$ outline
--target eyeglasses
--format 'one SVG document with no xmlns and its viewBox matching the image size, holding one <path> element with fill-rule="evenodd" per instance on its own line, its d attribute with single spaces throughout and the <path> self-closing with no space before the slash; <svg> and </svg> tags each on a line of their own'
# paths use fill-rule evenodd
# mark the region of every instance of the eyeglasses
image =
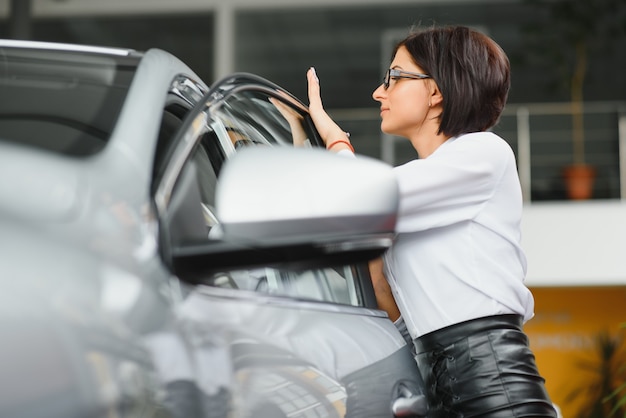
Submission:
<svg viewBox="0 0 626 418">
<path fill-rule="evenodd" d="M 386 91 L 389 87 L 391 79 L 401 78 L 412 79 L 424 79 L 433 78 L 429 75 L 419 73 L 404 71 L 396 69 L 388 69 L 383 80 L 383 86 Z"/>
</svg>

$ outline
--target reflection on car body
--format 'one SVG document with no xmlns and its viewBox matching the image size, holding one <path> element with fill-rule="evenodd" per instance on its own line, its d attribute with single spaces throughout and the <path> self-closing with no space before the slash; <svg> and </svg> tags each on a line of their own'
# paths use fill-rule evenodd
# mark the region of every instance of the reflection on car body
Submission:
<svg viewBox="0 0 626 418">
<path fill-rule="evenodd" d="M 139 51 L 15 41 L 0 41 L 0 194 L 0 282 L 0 327 L 4 339 L 0 352 L 0 416 L 23 417 L 391 417 L 394 401 L 421 398 L 421 385 L 410 350 L 386 314 L 377 309 L 365 261 L 383 251 L 393 233 L 396 205 L 394 184 L 382 164 L 356 159 L 347 169 L 334 163 L 336 156 L 310 149 L 322 145 L 303 104 L 278 86 L 250 74 L 234 74 L 209 87 L 179 60 L 162 50 Z M 321 186 L 315 175 L 320 160 L 330 175 L 369 175 L 378 179 L 369 190 L 355 190 L 350 198 L 339 199 L 342 184 Z M 422 410 L 409 407 L 397 413 L 403 416 Z M 308 199 L 329 204 L 311 206 Z"/>
</svg>

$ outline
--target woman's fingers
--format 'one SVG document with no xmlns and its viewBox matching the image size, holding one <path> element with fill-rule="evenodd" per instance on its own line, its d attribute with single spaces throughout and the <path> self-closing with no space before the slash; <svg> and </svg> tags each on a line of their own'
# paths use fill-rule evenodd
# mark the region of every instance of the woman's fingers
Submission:
<svg viewBox="0 0 626 418">
<path fill-rule="evenodd" d="M 317 130 L 325 143 L 330 139 L 336 139 L 345 137 L 346 135 L 324 110 L 321 97 L 319 80 L 314 68 L 312 66 L 307 72 L 309 103 L 309 112 Z"/>
<path fill-rule="evenodd" d="M 323 109 L 321 98 L 319 80 L 316 73 L 314 68 L 312 66 L 307 72 L 308 89 L 308 93 L 310 105 L 308 106 L 316 108 L 314 110 L 319 110 Z"/>
</svg>

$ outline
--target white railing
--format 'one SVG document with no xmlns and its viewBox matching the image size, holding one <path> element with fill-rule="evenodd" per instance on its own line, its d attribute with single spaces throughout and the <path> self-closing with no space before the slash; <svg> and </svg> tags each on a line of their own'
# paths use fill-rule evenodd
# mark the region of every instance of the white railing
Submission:
<svg viewBox="0 0 626 418">
<path fill-rule="evenodd" d="M 532 137 L 541 133 L 540 129 L 533 129 L 531 121 L 532 116 L 572 116 L 572 107 L 570 103 L 534 103 L 529 104 L 514 104 L 507 106 L 502 117 L 514 116 L 516 121 L 517 150 L 518 168 L 520 175 L 520 179 L 526 200 L 530 200 L 532 185 L 531 167 L 533 158 L 541 158 L 541 153 L 533 151 Z M 583 110 L 586 119 L 594 115 L 615 115 L 615 137 L 607 139 L 614 142 L 616 149 L 617 174 L 616 182 L 619 182 L 619 193 L 613 198 L 626 199 L 626 102 L 595 102 L 593 103 L 585 103 Z M 559 130 L 562 135 L 569 135 L 568 131 L 572 128 L 566 122 L 566 126 L 552 125 L 547 131 Z M 595 130 L 606 129 L 611 130 L 611 126 L 597 126 L 589 130 L 585 129 L 587 138 Z M 565 155 L 571 155 L 571 151 L 564 146 L 563 151 Z"/>
<path fill-rule="evenodd" d="M 502 135 L 516 151 L 519 172 L 525 200 L 564 200 L 556 178 L 561 166 L 566 165 L 572 159 L 571 120 L 572 107 L 570 103 L 527 103 L 508 105 L 494 131 Z M 626 102 L 596 102 L 584 104 L 585 135 L 588 139 L 585 156 L 589 162 L 595 164 L 601 173 L 599 199 L 626 199 Z M 358 151 L 394 165 L 414 157 L 406 140 L 381 134 L 379 128 L 379 110 L 375 107 L 364 109 L 342 109 L 329 112 L 344 129 L 351 131 Z"/>
</svg>

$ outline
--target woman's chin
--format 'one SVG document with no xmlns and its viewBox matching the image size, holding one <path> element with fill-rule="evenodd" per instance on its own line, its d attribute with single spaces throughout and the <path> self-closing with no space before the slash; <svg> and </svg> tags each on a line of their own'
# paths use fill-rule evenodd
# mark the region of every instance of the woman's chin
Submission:
<svg viewBox="0 0 626 418">
<path fill-rule="evenodd" d="M 392 129 L 389 129 L 389 127 L 385 125 L 384 121 L 382 121 L 380 127 L 382 133 L 389 135 L 395 135 L 395 134 Z"/>
<path fill-rule="evenodd" d="M 402 132 L 400 131 L 406 131 L 403 129 L 398 129 L 402 127 L 397 125 L 399 124 L 392 123 L 393 121 L 392 120 L 388 120 L 382 119 L 381 121 L 380 128 L 383 133 L 388 135 L 395 136 L 402 136 Z"/>
<path fill-rule="evenodd" d="M 392 136 L 401 136 L 397 131 L 392 129 L 386 128 L 384 124 L 381 124 L 381 130 L 384 134 Z"/>
</svg>

